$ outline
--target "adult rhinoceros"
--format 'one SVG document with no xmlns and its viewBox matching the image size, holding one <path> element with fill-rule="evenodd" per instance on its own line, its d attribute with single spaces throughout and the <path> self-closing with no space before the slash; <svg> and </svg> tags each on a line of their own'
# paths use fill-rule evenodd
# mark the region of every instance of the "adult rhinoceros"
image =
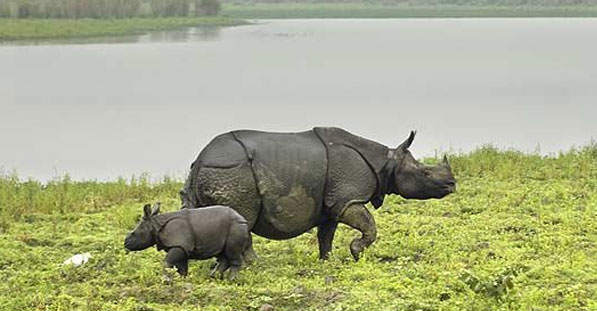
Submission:
<svg viewBox="0 0 597 311">
<path fill-rule="evenodd" d="M 352 134 L 342 129 L 318 127 L 308 131 L 295 133 L 277 133 L 246 130 L 232 131 L 215 137 L 201 152 L 191 166 L 191 171 L 184 187 L 180 192 L 183 208 L 193 208 L 217 204 L 230 206 L 246 218 L 253 233 L 272 239 L 288 239 L 299 235 L 317 225 L 320 259 L 327 259 L 338 223 L 343 223 L 361 231 L 362 237 L 353 239 L 350 246 L 351 253 L 357 261 L 360 253 L 376 240 L 376 227 L 374 219 L 365 206 L 370 201 L 375 208 L 381 207 L 385 194 L 398 194 L 405 198 L 422 199 L 441 198 L 455 191 L 455 181 L 446 157 L 439 166 L 427 166 L 417 161 L 408 150 L 415 136 L 415 131 L 395 150 L 373 141 Z"/>
</svg>

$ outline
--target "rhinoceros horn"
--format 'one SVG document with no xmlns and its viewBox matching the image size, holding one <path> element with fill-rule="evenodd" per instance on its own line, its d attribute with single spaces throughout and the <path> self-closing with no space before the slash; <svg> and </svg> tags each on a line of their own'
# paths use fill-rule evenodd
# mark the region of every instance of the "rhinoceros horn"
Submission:
<svg viewBox="0 0 597 311">
<path fill-rule="evenodd" d="M 398 149 L 405 151 L 410 147 L 415 137 L 416 133 L 416 131 L 411 131 L 409 137 L 402 143 L 398 146 Z"/>
</svg>

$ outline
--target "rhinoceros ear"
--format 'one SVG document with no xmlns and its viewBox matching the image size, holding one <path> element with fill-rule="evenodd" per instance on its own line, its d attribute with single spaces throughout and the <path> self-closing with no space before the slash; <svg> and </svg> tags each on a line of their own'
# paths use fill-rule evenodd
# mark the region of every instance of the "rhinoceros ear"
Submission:
<svg viewBox="0 0 597 311">
<path fill-rule="evenodd" d="M 400 150 L 406 151 L 411 145 L 415 137 L 416 133 L 416 131 L 411 131 L 409 136 L 403 143 L 399 145 L 397 149 L 402 149 Z"/>
<path fill-rule="evenodd" d="M 151 211 L 151 216 L 155 216 L 155 215 L 159 214 L 160 210 L 161 202 L 157 202 L 154 206 L 152 212 Z"/>
<path fill-rule="evenodd" d="M 443 159 L 442 160 L 442 164 L 449 167 L 450 165 L 448 160 L 447 155 L 444 155 Z"/>
<path fill-rule="evenodd" d="M 151 205 L 149 204 L 145 204 L 143 208 L 143 217 L 145 218 L 149 218 L 151 215 Z"/>
</svg>

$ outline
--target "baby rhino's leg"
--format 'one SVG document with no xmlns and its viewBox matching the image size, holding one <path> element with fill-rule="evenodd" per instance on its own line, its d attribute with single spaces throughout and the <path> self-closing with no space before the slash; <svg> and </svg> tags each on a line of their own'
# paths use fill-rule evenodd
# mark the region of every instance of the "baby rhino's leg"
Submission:
<svg viewBox="0 0 597 311">
<path fill-rule="evenodd" d="M 250 237 L 247 224 L 243 223 L 236 223 L 236 222 L 231 225 L 225 247 L 224 254 L 228 260 L 230 267 L 230 273 L 228 277 L 229 280 L 233 280 L 236 276 L 242 264 L 243 260 L 243 254 L 249 245 Z"/>
<path fill-rule="evenodd" d="M 166 257 L 165 262 L 165 266 L 168 268 L 176 267 L 179 274 L 183 276 L 186 276 L 188 272 L 188 259 L 186 254 L 184 250 L 180 248 L 176 247 L 169 250 Z"/>
<path fill-rule="evenodd" d="M 249 264 L 253 262 L 258 259 L 258 257 L 253 248 L 252 243 L 252 236 L 250 232 L 249 231 L 247 242 L 244 250 L 242 256 L 243 260 L 243 264 Z"/>
<path fill-rule="evenodd" d="M 224 272 L 230 267 L 228 260 L 222 252 L 217 258 L 217 261 L 215 265 L 211 271 L 209 275 L 211 277 L 215 277 L 217 272 L 219 272 L 221 278 L 223 278 L 223 276 Z"/>
</svg>

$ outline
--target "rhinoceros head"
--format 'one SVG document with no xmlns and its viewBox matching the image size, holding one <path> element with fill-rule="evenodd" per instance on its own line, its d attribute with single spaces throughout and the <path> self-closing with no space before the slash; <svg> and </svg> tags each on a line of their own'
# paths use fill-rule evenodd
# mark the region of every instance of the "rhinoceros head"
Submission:
<svg viewBox="0 0 597 311">
<path fill-rule="evenodd" d="M 451 170 L 450 164 L 444 155 L 443 161 L 436 166 L 429 166 L 419 162 L 415 159 L 408 149 L 412 143 L 416 133 L 411 131 L 410 136 L 395 150 L 394 155 L 397 164 L 394 170 L 394 185 L 395 189 L 390 189 L 395 193 L 400 195 L 405 198 L 414 199 L 419 199 L 442 198 L 449 194 L 454 192 L 456 187 L 456 182 Z"/>
<path fill-rule="evenodd" d="M 128 234 L 125 239 L 124 244 L 125 248 L 131 251 L 137 251 L 145 249 L 150 247 L 156 244 L 154 224 L 152 222 L 152 217 L 159 213 L 160 205 L 159 203 L 155 203 L 152 211 L 150 204 L 146 204 L 143 209 L 143 216 L 136 228 Z"/>
</svg>

